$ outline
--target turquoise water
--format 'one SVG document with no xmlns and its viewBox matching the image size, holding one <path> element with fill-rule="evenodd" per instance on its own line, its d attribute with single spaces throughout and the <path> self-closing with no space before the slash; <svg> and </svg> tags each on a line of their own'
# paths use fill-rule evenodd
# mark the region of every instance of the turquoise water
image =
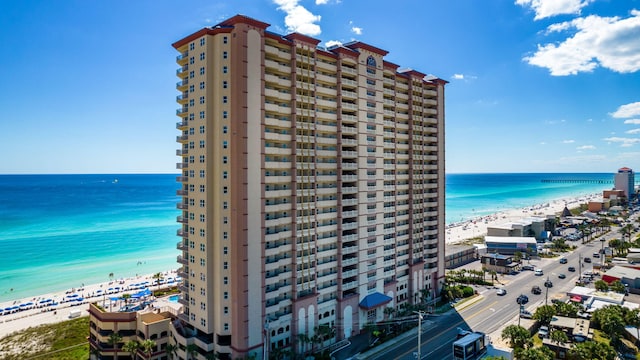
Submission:
<svg viewBox="0 0 640 360">
<path fill-rule="evenodd" d="M 175 234 L 179 227 L 175 218 L 181 213 L 176 209 L 178 184 L 173 174 L 147 174 L 143 175 L 12 175 L 0 176 L 0 253 L 0 301 L 23 298 L 109 280 L 110 273 L 119 278 L 152 273 L 178 268 L 176 243 L 180 240 Z M 450 223 L 512 208 L 519 208 L 560 198 L 599 192 L 614 185 L 542 183 L 542 179 L 574 178 L 613 180 L 613 174 L 449 174 L 446 185 L 446 222 Z"/>
<path fill-rule="evenodd" d="M 175 180 L 176 175 L 21 175 L 17 176 L 0 176 L 0 245 L 4 251 L 0 251 L 0 301 L 52 292 L 91 283 L 108 281 L 110 272 L 117 278 L 153 273 L 177 268 L 176 257 L 179 253 L 175 246 L 178 241 L 176 217 L 179 213 L 176 208 L 178 184 Z"/>
<path fill-rule="evenodd" d="M 179 298 L 180 300 L 180 295 L 173 295 L 169 297 L 168 301 L 173 302 L 178 302 Z"/>
</svg>

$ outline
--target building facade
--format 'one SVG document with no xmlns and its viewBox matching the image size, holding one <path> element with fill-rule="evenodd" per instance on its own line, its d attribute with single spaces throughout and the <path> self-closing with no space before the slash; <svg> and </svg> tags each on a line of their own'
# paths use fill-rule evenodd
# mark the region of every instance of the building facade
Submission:
<svg viewBox="0 0 640 360">
<path fill-rule="evenodd" d="M 627 167 L 619 168 L 614 178 L 615 185 L 615 189 L 619 190 L 623 190 L 627 200 L 628 201 L 632 200 L 635 196 L 635 176 L 633 170 Z"/>
<path fill-rule="evenodd" d="M 180 202 L 179 258 L 184 311 L 172 325 L 179 358 L 186 358 L 187 345 L 197 346 L 196 359 L 216 353 L 221 359 L 255 355 L 262 359 L 284 348 L 299 354 L 359 333 L 366 324 L 384 319 L 384 307 L 419 302 L 423 293 L 437 297 L 444 280 L 444 137 L 444 81 L 413 70 L 403 70 L 384 58 L 389 52 L 358 41 L 330 48 L 319 47 L 320 40 L 295 33 L 284 36 L 267 31 L 268 24 L 239 15 L 185 37 L 172 45 L 178 52 L 178 123 Z M 322 345 L 302 340 L 322 338 Z"/>
</svg>

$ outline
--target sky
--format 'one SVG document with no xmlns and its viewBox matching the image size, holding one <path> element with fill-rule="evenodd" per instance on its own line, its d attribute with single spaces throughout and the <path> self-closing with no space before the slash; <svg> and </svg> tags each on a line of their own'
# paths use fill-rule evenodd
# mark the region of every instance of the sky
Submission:
<svg viewBox="0 0 640 360">
<path fill-rule="evenodd" d="M 239 13 L 270 24 L 269 31 L 284 35 L 297 32 L 314 37 L 325 46 L 357 40 L 388 51 L 386 60 L 448 81 L 445 92 L 446 173 L 569 172 L 615 172 L 624 165 L 640 172 L 640 0 L 397 0 L 392 2 L 379 0 L 110 0 L 18 1 L 0 0 L 0 44 L 4 55 L 0 57 L 0 150 L 4 155 L 0 165 L 0 174 L 116 173 L 176 173 L 177 102 L 176 51 L 170 44 L 204 27 L 212 26 Z"/>
</svg>

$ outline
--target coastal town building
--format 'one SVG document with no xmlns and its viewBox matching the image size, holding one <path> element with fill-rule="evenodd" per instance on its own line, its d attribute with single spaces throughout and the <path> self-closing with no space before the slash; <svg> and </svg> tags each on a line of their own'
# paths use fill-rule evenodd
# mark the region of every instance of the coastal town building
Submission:
<svg viewBox="0 0 640 360">
<path fill-rule="evenodd" d="M 499 274 L 508 274 L 517 269 L 520 264 L 513 261 L 513 257 L 508 255 L 503 255 L 494 253 L 492 254 L 486 254 L 481 256 L 481 260 L 482 268 L 488 271 L 494 271 Z"/>
<path fill-rule="evenodd" d="M 555 230 L 555 215 L 551 215 L 547 216 L 533 216 L 520 219 L 517 221 L 507 222 L 490 226 L 487 227 L 487 236 L 506 237 L 534 237 L 537 241 L 542 242 L 550 240 L 552 232 Z"/>
<path fill-rule="evenodd" d="M 445 220 L 444 80 L 414 70 L 404 69 L 386 59 L 387 51 L 359 41 L 323 48 L 319 40 L 297 33 L 282 36 L 267 30 L 268 23 L 238 15 L 189 35 L 173 44 L 178 54 L 178 123 L 180 202 L 179 257 L 183 311 L 171 325 L 178 358 L 201 359 L 214 355 L 221 360 L 249 356 L 268 358 L 270 353 L 289 350 L 299 355 L 359 333 L 368 324 L 384 319 L 384 307 L 397 307 L 438 296 L 444 280 Z M 187 356 L 188 345 L 197 349 Z M 313 343 L 305 339 L 322 339 Z"/>
<path fill-rule="evenodd" d="M 152 340 L 154 345 L 146 355 L 141 347 L 134 351 L 140 356 L 135 358 L 154 359 L 167 358 L 166 349 L 170 339 L 169 334 L 171 321 L 176 318 L 177 312 L 172 307 L 166 307 L 162 309 L 146 309 L 142 311 L 110 311 L 101 307 L 96 303 L 90 303 L 89 308 L 89 320 L 90 324 L 89 335 L 89 342 L 91 353 L 97 355 L 97 359 L 113 359 L 117 357 L 125 360 L 130 354 L 122 348 L 124 344 L 134 341 L 140 344 L 147 340 Z M 113 338 L 116 333 L 118 337 Z M 118 339 L 116 343 L 113 339 Z"/>
<path fill-rule="evenodd" d="M 454 245 L 450 244 L 446 246 L 445 263 L 445 269 L 453 269 L 466 264 L 474 261 L 478 259 L 478 250 L 476 246 L 472 245 Z"/>
<path fill-rule="evenodd" d="M 615 185 L 615 189 L 623 191 L 627 201 L 631 201 L 635 196 L 635 176 L 633 170 L 627 167 L 621 167 L 615 175 L 614 179 Z"/>
<path fill-rule="evenodd" d="M 513 255 L 517 252 L 521 253 L 524 258 L 526 255 L 533 256 L 537 255 L 538 251 L 537 240 L 533 237 L 520 237 L 512 236 L 514 237 L 496 236 L 485 236 L 486 254 L 492 254 Z"/>
</svg>

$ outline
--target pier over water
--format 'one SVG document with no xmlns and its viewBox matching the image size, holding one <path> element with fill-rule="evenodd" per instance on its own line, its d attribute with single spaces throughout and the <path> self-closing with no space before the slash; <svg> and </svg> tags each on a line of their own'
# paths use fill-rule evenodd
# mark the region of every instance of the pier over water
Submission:
<svg viewBox="0 0 640 360">
<path fill-rule="evenodd" d="M 594 184 L 611 184 L 615 182 L 613 180 L 595 179 L 542 179 L 541 182 L 544 183 L 573 183 Z"/>
</svg>

